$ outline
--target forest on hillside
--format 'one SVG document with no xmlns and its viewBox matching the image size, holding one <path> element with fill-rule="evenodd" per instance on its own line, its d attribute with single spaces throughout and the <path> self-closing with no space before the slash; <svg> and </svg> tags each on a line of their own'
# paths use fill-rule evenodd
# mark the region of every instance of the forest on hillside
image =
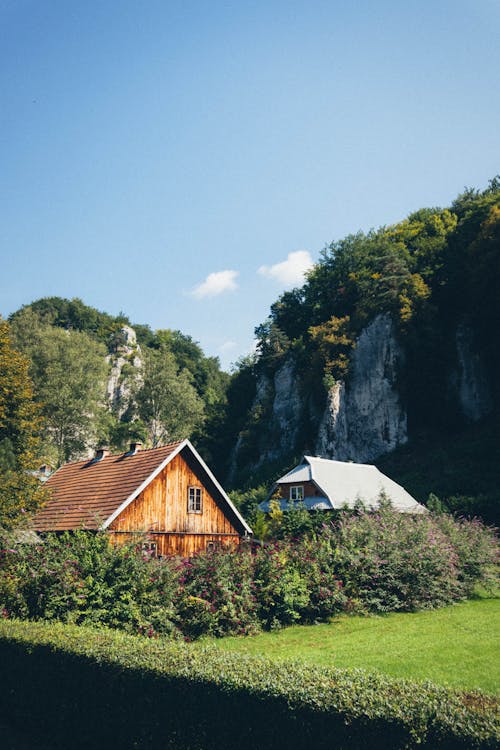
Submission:
<svg viewBox="0 0 500 750">
<path fill-rule="evenodd" d="M 496 376 L 500 362 L 500 178 L 495 177 L 485 190 L 466 189 L 448 208 L 426 208 L 418 210 L 399 223 L 351 235 L 328 245 L 302 287 L 284 293 L 271 307 L 269 318 L 256 328 L 258 343 L 256 355 L 243 361 L 229 384 L 227 416 L 220 431 L 211 432 L 219 447 L 215 455 L 227 458 L 221 474 L 229 471 L 231 448 L 239 438 L 240 452 L 233 480 L 237 486 L 255 487 L 254 476 L 246 468 L 258 464 L 259 456 L 270 441 L 280 439 L 265 429 L 272 421 L 272 400 L 255 399 L 259 383 L 276 376 L 285 361 L 293 361 L 299 376 L 301 398 L 310 405 L 303 411 L 299 441 L 280 465 L 260 465 L 260 478 L 268 481 L 293 464 L 315 444 L 319 420 L 330 388 L 338 381 L 349 381 L 349 367 L 359 334 L 379 315 L 388 314 L 394 322 L 397 337 L 406 355 L 398 378 L 398 391 L 408 416 L 409 445 L 377 463 L 424 502 L 432 492 L 457 512 L 481 512 L 492 521 L 498 518 L 499 419 L 499 382 Z M 464 325 L 472 334 L 474 354 L 482 364 L 488 385 L 490 402 L 481 419 L 467 418 L 458 407 L 452 380 L 457 361 L 456 333 Z"/>
<path fill-rule="evenodd" d="M 168 329 L 154 331 L 147 325 L 132 323 L 123 313 L 115 317 L 88 306 L 78 299 L 44 298 L 26 305 L 2 322 L 0 404 L 0 471 L 14 509 L 26 469 L 44 461 L 54 465 L 87 455 L 98 442 L 123 451 L 131 439 L 154 445 L 189 436 L 219 477 L 237 490 L 251 490 L 283 473 L 314 443 L 319 417 L 334 383 L 349 382 L 352 355 L 361 332 L 379 315 L 390 315 L 405 353 L 405 364 L 398 377 L 398 389 L 408 416 L 409 446 L 382 460 L 396 479 L 405 480 L 421 501 L 432 491 L 453 509 L 466 512 L 478 508 L 490 519 L 499 497 L 497 486 L 499 381 L 496 375 L 500 361 L 500 180 L 497 176 L 484 190 L 467 189 L 447 208 L 421 208 L 397 224 L 347 236 L 326 246 L 303 286 L 283 293 L 271 307 L 269 317 L 256 327 L 257 352 L 239 361 L 231 375 L 222 371 L 217 358 L 205 356 L 199 344 L 182 332 Z M 300 439 L 278 461 L 258 463 L 267 446 L 281 438 L 270 429 L 271 399 L 255 399 L 262 378 L 273 379 L 285 361 L 292 361 L 299 377 L 301 400 L 308 406 L 301 417 Z M 455 335 L 459 325 L 467 325 L 487 376 L 491 406 L 478 424 L 466 419 L 451 394 L 450 376 L 456 356 Z M 432 454 L 441 451 L 441 470 L 433 470 Z"/>
</svg>

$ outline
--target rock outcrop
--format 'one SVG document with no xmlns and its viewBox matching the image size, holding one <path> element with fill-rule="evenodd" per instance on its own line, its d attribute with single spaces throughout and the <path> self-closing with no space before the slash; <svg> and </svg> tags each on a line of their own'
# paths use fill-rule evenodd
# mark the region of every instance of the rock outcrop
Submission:
<svg viewBox="0 0 500 750">
<path fill-rule="evenodd" d="M 251 473 L 269 465 L 285 467 L 302 452 L 311 452 L 321 457 L 368 464 L 408 442 L 408 423 L 406 407 L 401 397 L 400 387 L 406 377 L 404 348 L 396 334 L 396 325 L 388 313 L 374 318 L 361 333 L 352 352 L 347 379 L 336 383 L 328 392 L 324 411 L 318 410 L 318 399 L 307 392 L 305 374 L 297 365 L 294 356 L 287 357 L 273 375 L 258 373 L 256 383 L 256 395 L 246 425 L 239 435 L 231 457 L 230 481 L 241 472 Z M 456 328 L 456 369 L 443 379 L 453 387 L 442 393 L 443 402 L 450 397 L 466 421 L 479 421 L 492 410 L 492 396 L 482 358 L 475 348 L 473 330 L 464 324 Z"/>
<path fill-rule="evenodd" d="M 129 326 L 123 326 L 120 330 L 121 341 L 115 353 L 107 356 L 107 360 L 110 364 L 110 372 L 106 391 L 111 410 L 120 418 L 128 410 L 132 393 L 132 384 L 140 375 L 142 364 L 139 347 L 134 329 Z"/>
<path fill-rule="evenodd" d="M 319 427 L 316 449 L 317 455 L 327 458 L 365 462 L 373 460 L 407 442 L 407 417 L 397 389 L 397 379 L 404 360 L 403 350 L 396 339 L 394 325 L 389 315 L 378 315 L 361 333 L 352 355 L 347 383 L 337 382 L 329 392 L 327 406 Z"/>
<path fill-rule="evenodd" d="M 474 345 L 474 333 L 471 327 L 463 321 L 457 328 L 455 337 L 458 367 L 458 371 L 452 373 L 452 384 L 455 390 L 461 412 L 467 420 L 475 422 L 486 416 L 492 410 L 492 398 L 485 367 L 482 359 Z"/>
</svg>

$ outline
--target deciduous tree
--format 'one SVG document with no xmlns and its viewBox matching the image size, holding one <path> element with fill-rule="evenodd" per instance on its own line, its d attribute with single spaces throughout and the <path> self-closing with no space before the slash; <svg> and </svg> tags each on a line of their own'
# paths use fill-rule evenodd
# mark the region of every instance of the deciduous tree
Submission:
<svg viewBox="0 0 500 750">
<path fill-rule="evenodd" d="M 136 394 L 139 416 L 148 426 L 149 438 L 153 447 L 165 442 L 189 437 L 193 431 L 203 421 L 203 403 L 190 381 L 190 375 L 185 371 L 179 372 L 174 355 L 163 346 L 158 350 L 146 350 L 144 356 L 143 381 Z"/>
<path fill-rule="evenodd" d="M 9 528 L 18 524 L 40 505 L 46 495 L 39 481 L 31 472 L 35 468 L 39 437 L 40 421 L 39 412 L 34 402 L 32 386 L 28 373 L 29 361 L 13 348 L 8 324 L 0 319 L 0 527 Z"/>
</svg>

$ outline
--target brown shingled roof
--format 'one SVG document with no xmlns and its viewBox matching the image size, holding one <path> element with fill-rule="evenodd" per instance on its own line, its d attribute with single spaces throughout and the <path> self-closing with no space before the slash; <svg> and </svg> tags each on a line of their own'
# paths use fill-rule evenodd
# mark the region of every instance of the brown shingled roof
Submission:
<svg viewBox="0 0 500 750">
<path fill-rule="evenodd" d="M 45 486 L 52 490 L 52 497 L 34 518 L 33 528 L 38 531 L 58 531 L 82 528 L 89 529 L 98 529 L 155 471 L 182 443 L 177 442 L 165 446 L 149 450 L 108 456 L 99 460 L 88 460 L 64 465 L 47 480 Z"/>
</svg>

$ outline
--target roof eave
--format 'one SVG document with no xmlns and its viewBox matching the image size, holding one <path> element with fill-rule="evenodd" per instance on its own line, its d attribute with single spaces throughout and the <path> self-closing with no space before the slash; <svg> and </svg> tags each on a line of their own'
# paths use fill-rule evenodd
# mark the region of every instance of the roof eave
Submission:
<svg viewBox="0 0 500 750">
<path fill-rule="evenodd" d="M 170 462 L 175 456 L 177 456 L 189 441 L 184 440 L 175 448 L 143 482 L 121 504 L 103 523 L 99 528 L 99 530 L 106 530 L 113 522 L 138 496 L 158 475 Z"/>
<path fill-rule="evenodd" d="M 227 494 L 204 461 L 189 440 L 185 440 L 184 442 L 190 449 L 200 464 L 231 509 L 242 525 L 246 533 L 253 536 L 253 532 L 251 528 L 246 522 L 237 509 Z"/>
<path fill-rule="evenodd" d="M 253 535 L 253 531 L 245 521 L 199 454 L 189 440 L 185 439 L 176 447 L 142 483 L 138 488 L 137 487 L 106 520 L 99 528 L 101 531 L 107 529 L 113 522 L 140 494 L 163 470 L 176 456 L 180 454 L 185 447 L 188 447 L 191 452 L 194 456 L 229 506 L 234 514 L 242 525 L 246 535 Z"/>
</svg>

